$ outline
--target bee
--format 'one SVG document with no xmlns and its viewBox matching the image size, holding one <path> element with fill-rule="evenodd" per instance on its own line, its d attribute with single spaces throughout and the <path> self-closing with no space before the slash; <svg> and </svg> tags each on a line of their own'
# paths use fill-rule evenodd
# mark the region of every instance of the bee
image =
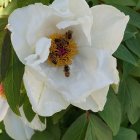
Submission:
<svg viewBox="0 0 140 140">
<path fill-rule="evenodd" d="M 62 38 L 60 39 L 55 39 L 55 43 L 58 48 L 62 48 L 68 45 L 69 45 L 69 43 L 66 39 Z"/>
<path fill-rule="evenodd" d="M 74 33 L 70 30 L 68 30 L 65 34 L 65 38 L 69 40 L 73 39 L 72 38 L 72 33 Z"/>
<path fill-rule="evenodd" d="M 70 75 L 70 67 L 67 65 L 65 65 L 64 68 L 65 77 L 69 77 Z"/>
<path fill-rule="evenodd" d="M 52 53 L 50 53 L 50 56 L 49 54 L 51 62 L 55 65 L 57 64 L 56 56 Z"/>
</svg>

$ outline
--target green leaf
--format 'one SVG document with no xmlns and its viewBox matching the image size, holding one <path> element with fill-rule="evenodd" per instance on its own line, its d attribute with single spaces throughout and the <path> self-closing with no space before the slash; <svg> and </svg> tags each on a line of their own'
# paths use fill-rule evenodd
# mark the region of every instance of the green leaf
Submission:
<svg viewBox="0 0 140 140">
<path fill-rule="evenodd" d="M 31 122 L 34 118 L 36 114 L 32 109 L 32 107 L 29 101 L 28 97 L 26 97 L 25 101 L 24 99 L 23 109 L 26 117 L 29 122 Z"/>
<path fill-rule="evenodd" d="M 0 18 L 0 32 L 3 31 L 4 31 L 8 21 L 7 22 L 7 18 Z"/>
<path fill-rule="evenodd" d="M 113 55 L 117 58 L 132 64 L 136 66 L 138 65 L 137 62 L 136 58 L 135 57 L 125 46 L 121 44 L 117 50 Z"/>
<path fill-rule="evenodd" d="M 122 79 L 120 83 L 119 94 L 119 99 L 121 103 L 122 109 L 123 114 L 127 113 L 129 120 L 132 124 L 136 123 L 140 117 L 140 102 L 139 104 L 140 98 L 140 84 L 135 79 L 131 77 L 127 77 L 127 78 Z"/>
<path fill-rule="evenodd" d="M 87 118 L 85 114 L 81 116 L 69 127 L 69 128 L 66 132 L 62 139 L 63 140 L 83 140 L 83 139 L 85 136 L 86 131 L 88 122 L 87 123 Z"/>
<path fill-rule="evenodd" d="M 105 3 L 110 4 L 114 4 L 126 6 L 136 6 L 137 4 L 136 0 L 103 0 Z"/>
<path fill-rule="evenodd" d="M 46 5 L 50 4 L 51 2 L 51 0 L 21 0 L 17 1 L 17 3 L 18 7 L 22 7 L 26 6 L 30 4 L 38 3 L 42 3 Z"/>
<path fill-rule="evenodd" d="M 60 140 L 60 130 L 59 125 L 53 125 L 50 119 L 49 121 L 48 119 L 47 124 L 47 130 L 42 132 L 37 132 L 32 136 L 31 140 Z"/>
<path fill-rule="evenodd" d="M 42 131 L 44 132 L 38 132 L 33 135 L 31 139 L 32 140 L 55 140 L 52 134 L 51 134 L 46 131 Z"/>
<path fill-rule="evenodd" d="M 53 124 L 57 124 L 66 112 L 66 110 L 64 110 L 62 111 L 57 113 L 52 116 L 52 118 Z"/>
<path fill-rule="evenodd" d="M 112 140 L 112 133 L 111 131 L 101 119 L 94 115 L 90 114 L 86 113 L 88 114 L 85 114 L 79 117 L 68 129 L 64 135 L 62 139 L 63 140 Z"/>
<path fill-rule="evenodd" d="M 96 5 L 99 4 L 99 0 L 86 0 L 89 6 L 91 7 Z"/>
<path fill-rule="evenodd" d="M 12 49 L 11 45 L 10 34 L 11 33 L 7 32 L 4 39 L 2 47 L 1 61 L 0 66 L 1 64 L 0 71 L 0 81 L 4 79 L 7 73 L 10 66 L 11 58 Z"/>
<path fill-rule="evenodd" d="M 19 111 L 20 99 L 20 91 L 22 79 L 24 70 L 24 66 L 23 65 L 19 60 L 14 52 L 13 51 L 11 61 L 11 65 L 7 74 L 5 78 L 3 84 L 4 82 L 4 87 L 7 100 L 10 106 L 13 111 L 14 112 L 19 115 Z"/>
<path fill-rule="evenodd" d="M 120 128 L 119 133 L 118 132 L 117 136 L 115 136 L 113 140 L 137 140 L 137 136 L 136 132 L 130 129 L 124 128 Z"/>
<path fill-rule="evenodd" d="M 123 63 L 123 67 L 124 75 L 125 77 L 129 75 L 136 77 L 140 77 L 140 64 L 137 65 L 139 66 L 135 66 L 129 63 Z"/>
<path fill-rule="evenodd" d="M 140 35 L 138 35 L 134 38 L 132 38 L 126 41 L 126 44 L 128 48 L 140 58 Z"/>
<path fill-rule="evenodd" d="M 0 133 L 0 140 L 14 140 L 7 135 L 9 134 L 5 134 L 7 133 L 3 131 L 1 135 Z"/>
<path fill-rule="evenodd" d="M 139 121 L 135 123 L 135 124 L 131 126 L 131 129 L 135 130 L 137 133 L 138 134 L 140 135 L 140 119 Z"/>
<path fill-rule="evenodd" d="M 129 39 L 134 37 L 134 39 L 139 32 L 138 30 L 135 26 L 128 24 L 126 30 L 125 29 L 125 34 L 123 40 L 125 41 Z"/>
<path fill-rule="evenodd" d="M 113 132 L 113 133 L 115 136 L 118 132 L 120 127 L 121 119 L 121 107 L 120 103 L 115 94 L 115 93 L 111 87 L 108 94 L 107 102 L 105 106 L 103 111 L 99 113 L 103 120 L 106 122 Z"/>
<path fill-rule="evenodd" d="M 86 134 L 85 139 L 81 139 L 84 140 L 112 140 L 112 134 L 111 130 L 107 127 L 103 121 L 96 116 L 95 115 L 91 115 L 90 117 L 88 126 Z"/>
<path fill-rule="evenodd" d="M 138 0 L 136 7 L 136 10 L 139 10 L 140 8 L 140 0 Z"/>
<path fill-rule="evenodd" d="M 140 14 L 132 9 L 128 7 L 116 5 L 114 5 L 114 6 L 123 12 L 127 15 L 131 16 L 130 17 L 129 23 L 132 25 L 137 27 L 140 28 Z"/>
</svg>

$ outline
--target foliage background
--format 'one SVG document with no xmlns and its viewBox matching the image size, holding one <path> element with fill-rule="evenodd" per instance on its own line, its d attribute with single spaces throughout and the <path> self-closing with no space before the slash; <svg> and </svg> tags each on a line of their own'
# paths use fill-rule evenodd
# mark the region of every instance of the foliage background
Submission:
<svg viewBox="0 0 140 140">
<path fill-rule="evenodd" d="M 66 110 L 56 114 L 54 116 L 47 118 L 47 129 L 42 132 L 36 132 L 33 136 L 31 140 L 140 140 L 140 0 L 87 0 L 90 7 L 99 4 L 107 4 L 115 6 L 126 14 L 130 16 L 130 20 L 126 30 L 125 35 L 123 41 L 117 51 L 112 55 L 118 59 L 118 68 L 120 76 L 120 85 L 118 90 L 118 94 L 115 94 L 114 86 L 111 86 L 109 91 L 108 98 L 104 111 L 96 113 L 83 111 L 75 107 L 71 106 Z M 48 4 L 52 3 L 52 0 L 0 0 L 0 82 L 3 82 L 6 92 L 6 96 L 9 104 L 11 108 L 15 113 L 19 115 L 19 111 L 18 108 L 23 104 L 26 117 L 30 121 L 34 118 L 35 114 L 33 112 L 25 91 L 22 81 L 22 76 L 24 71 L 24 67 L 19 61 L 16 55 L 13 50 L 10 40 L 10 34 L 5 28 L 9 14 L 16 8 L 25 6 L 33 3 L 40 2 L 48 5 Z M 5 132 L 3 123 L 0 123 L 0 140 L 11 140 Z M 43 122 L 44 118 L 40 117 Z"/>
</svg>

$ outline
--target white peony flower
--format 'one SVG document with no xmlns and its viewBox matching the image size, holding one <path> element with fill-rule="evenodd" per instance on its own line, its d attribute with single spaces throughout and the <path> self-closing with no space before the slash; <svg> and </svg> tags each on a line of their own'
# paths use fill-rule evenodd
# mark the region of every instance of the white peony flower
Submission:
<svg viewBox="0 0 140 140">
<path fill-rule="evenodd" d="M 22 106 L 20 109 L 21 117 L 18 116 L 14 113 L 13 113 L 11 109 L 10 109 L 5 96 L 2 84 L 0 84 L 0 122 L 3 121 L 4 121 L 5 129 L 9 136 L 13 138 L 15 140 L 30 140 L 31 137 L 34 133 L 34 129 L 37 130 L 42 131 L 46 128 L 46 124 L 43 124 L 40 120 L 37 114 L 32 121 L 33 122 L 28 122 L 23 111 L 23 110 Z"/>
<path fill-rule="evenodd" d="M 116 60 L 112 55 L 117 49 L 123 38 L 124 32 L 130 16 L 126 16 L 121 12 L 112 6 L 106 5 L 101 5 L 90 8 L 89 7 L 85 0 L 55 0 L 52 5 L 48 6 L 39 3 L 15 10 L 9 17 L 9 30 L 12 32 L 11 37 L 12 43 L 17 55 L 23 64 L 25 64 L 25 72 L 23 78 L 26 90 L 34 111 L 43 116 L 50 116 L 57 112 L 67 108 L 71 104 L 85 110 L 91 110 L 95 112 L 103 110 L 110 84 L 117 84 L 119 81 L 118 72 L 116 69 Z"/>
</svg>

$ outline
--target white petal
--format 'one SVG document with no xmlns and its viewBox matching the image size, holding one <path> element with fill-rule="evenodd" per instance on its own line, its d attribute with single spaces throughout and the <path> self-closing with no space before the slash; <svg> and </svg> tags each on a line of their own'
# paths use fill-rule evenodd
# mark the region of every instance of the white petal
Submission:
<svg viewBox="0 0 140 140">
<path fill-rule="evenodd" d="M 4 97 L 0 97 L 0 122 L 3 120 L 6 115 L 6 114 L 8 110 L 9 106 L 6 99 Z"/>
<path fill-rule="evenodd" d="M 116 50 L 120 44 L 123 38 L 125 29 L 127 24 L 129 20 L 129 16 L 125 16 L 124 13 L 120 12 L 119 10 L 112 6 L 106 5 L 97 5 L 99 6 L 95 6 L 92 8 L 91 9 L 93 16 L 93 25 L 91 34 L 92 38 L 92 45 L 93 47 L 102 48 L 106 49 L 112 53 L 116 51 Z"/>
<path fill-rule="evenodd" d="M 48 7 L 43 5 L 44 4 L 33 4 L 35 5 L 30 5 L 26 7 L 18 9 L 15 10 L 10 16 L 8 20 L 9 25 L 8 27 L 11 32 L 12 32 L 11 37 L 12 43 L 15 50 L 20 60 L 25 64 L 25 58 L 34 52 L 35 44 L 38 39 L 42 37 L 46 36 L 46 31 L 51 29 L 46 27 L 46 23 L 49 13 Z"/>
<path fill-rule="evenodd" d="M 4 117 L 4 121 L 5 129 L 9 136 L 16 140 L 30 140 L 31 136 L 33 135 L 34 131 L 23 123 L 19 116 L 17 116 L 9 109 L 7 114 L 5 118 Z"/>
<path fill-rule="evenodd" d="M 74 37 L 74 38 L 77 42 L 78 40 L 78 45 L 83 45 L 83 43 L 84 42 L 82 39 L 78 39 L 79 36 L 83 36 L 80 34 L 85 34 L 85 36 L 83 37 L 87 38 L 88 42 L 88 43 L 85 43 L 84 44 L 88 45 L 89 42 L 90 46 L 91 44 L 91 36 L 90 34 L 92 26 L 93 21 L 93 17 L 92 16 L 91 11 L 86 1 L 84 0 L 63 0 L 63 2 L 60 0 L 55 0 L 52 5 L 51 7 L 52 7 L 57 11 L 57 15 L 60 16 L 68 16 L 68 18 L 61 19 L 61 20 L 56 26 L 60 29 L 64 29 L 69 27 L 70 28 L 75 32 L 77 31 L 77 28 L 79 28 L 80 32 L 76 33 L 77 38 Z M 77 8 L 77 4 L 79 7 L 81 8 Z M 81 40 L 81 43 L 79 43 L 80 42 Z M 79 26 L 76 26 L 77 25 Z"/>
<path fill-rule="evenodd" d="M 32 54 L 25 58 L 26 63 L 27 65 L 35 67 L 36 66 L 46 61 L 48 57 L 49 53 L 49 49 L 51 45 L 51 39 L 48 39 L 44 37 L 45 38 L 42 38 L 39 40 L 38 41 L 36 44 L 36 49 L 35 47 L 36 51 L 35 49 L 35 54 Z"/>
<path fill-rule="evenodd" d="M 63 67 L 62 69 L 52 68 L 48 68 L 47 74 L 49 83 L 58 91 L 62 94 L 64 98 L 69 101 L 79 101 L 83 100 L 83 101 L 93 92 L 103 88 L 113 83 L 118 83 L 119 79 L 118 75 L 118 71 L 116 69 L 116 59 L 111 56 L 108 51 L 104 50 L 95 49 L 91 48 L 92 47 L 88 48 L 84 47 L 86 48 L 81 48 L 79 56 L 75 59 L 70 67 L 70 77 L 68 77 L 68 78 L 64 76 Z"/>
<path fill-rule="evenodd" d="M 46 37 L 42 38 L 36 43 L 36 54 L 38 54 L 41 58 L 42 61 L 45 61 L 48 57 L 49 53 L 49 49 L 51 45 L 51 39 L 45 38 Z"/>
<path fill-rule="evenodd" d="M 109 89 L 109 86 L 108 86 L 104 88 L 94 92 L 88 97 L 87 97 L 86 101 L 80 102 L 79 103 L 73 102 L 72 104 L 84 110 L 92 110 L 94 112 L 102 111 L 106 102 L 107 98 L 107 94 Z"/>
<path fill-rule="evenodd" d="M 75 36 L 73 39 L 77 41 L 75 42 L 80 42 L 80 43 L 77 44 L 81 47 L 82 45 L 83 47 L 83 40 L 81 43 L 80 40 L 81 42 L 81 40 L 77 38 L 77 36 L 81 38 L 82 35 L 80 35 L 84 33 L 85 37 L 88 41 L 89 45 L 91 45 L 91 30 L 93 22 L 93 20 L 92 15 L 90 16 L 84 16 L 80 18 L 78 18 L 75 20 L 66 20 L 59 22 L 56 26 L 60 29 L 64 29 L 69 27 L 70 28 L 71 28 L 76 35 Z M 78 28 L 82 31 L 75 33 L 77 29 Z M 87 43 L 86 47 L 88 45 Z"/>
<path fill-rule="evenodd" d="M 46 81 L 42 81 L 32 70 L 27 67 L 26 67 L 24 75 L 24 84 L 27 91 L 27 94 L 32 105 L 34 111 L 40 115 L 43 116 L 50 116 L 57 112 L 61 111 L 63 109 L 67 108 L 69 104 L 64 100 L 60 93 L 56 91 L 49 86 Z"/>
<path fill-rule="evenodd" d="M 108 86 L 106 87 L 105 87 L 99 90 L 94 92 L 91 94 L 91 98 L 95 101 L 98 106 L 98 111 L 102 111 L 104 108 L 107 98 L 107 94 L 109 90 L 109 86 Z"/>
<path fill-rule="evenodd" d="M 86 1 L 84 0 L 63 0 L 63 3 L 62 0 L 55 0 L 52 5 L 52 7 L 56 10 L 59 15 L 61 14 L 63 16 L 71 16 L 73 15 L 77 17 L 86 15 L 90 13 L 90 9 Z M 77 8 L 77 7 L 78 4 L 78 7 L 81 7 L 79 8 Z"/>
</svg>

